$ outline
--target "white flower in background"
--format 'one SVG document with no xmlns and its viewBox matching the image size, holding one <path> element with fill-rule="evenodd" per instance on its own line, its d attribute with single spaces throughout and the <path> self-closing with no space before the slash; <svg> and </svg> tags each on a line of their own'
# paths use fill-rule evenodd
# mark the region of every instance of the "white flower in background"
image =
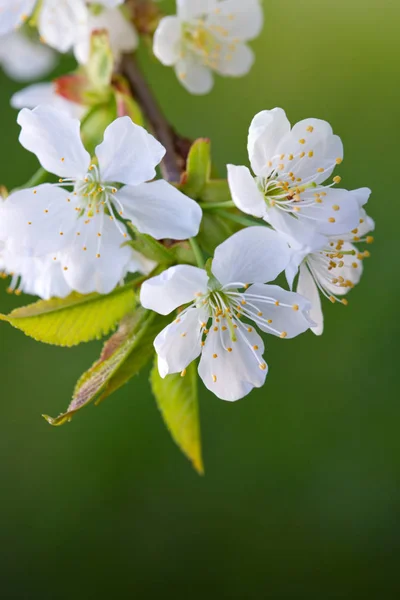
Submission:
<svg viewBox="0 0 400 600">
<path fill-rule="evenodd" d="M 33 109 L 40 105 L 53 107 L 77 119 L 82 119 L 89 108 L 68 100 L 57 93 L 56 84 L 52 82 L 47 83 L 38 83 L 27 87 L 15 93 L 11 98 L 10 102 L 12 107 L 19 110 L 23 108 Z"/>
<path fill-rule="evenodd" d="M 291 259 L 286 269 L 286 275 L 289 286 L 292 287 L 295 276 L 299 273 L 297 292 L 309 299 L 312 305 L 310 315 L 315 324 L 311 329 L 317 336 L 322 334 L 324 325 L 320 294 L 328 299 L 333 303 L 338 302 L 347 306 L 348 300 L 344 297 L 360 280 L 363 270 L 363 260 L 370 256 L 368 251 L 360 252 L 354 244 L 361 242 L 371 243 L 373 239 L 368 233 L 374 229 L 374 221 L 361 208 L 358 226 L 351 231 L 344 234 L 333 236 L 326 236 L 310 230 L 309 226 L 295 219 L 285 222 L 281 222 L 280 232 L 289 244 L 291 248 Z M 364 189 L 364 193 L 369 195 L 370 190 Z"/>
<path fill-rule="evenodd" d="M 169 16 L 162 19 L 155 33 L 153 48 L 155 56 L 166 66 L 174 66 L 177 76 L 186 89 L 193 94 L 207 94 L 213 86 L 213 71 L 221 75 L 239 77 L 248 73 L 254 61 L 254 54 L 246 43 L 259 35 L 263 24 L 263 14 L 259 0 L 177 0 L 177 16 Z"/>
<path fill-rule="evenodd" d="M 90 44 L 92 31 L 104 29 L 108 31 L 111 49 L 112 49 L 115 61 L 119 60 L 121 54 L 131 52 L 137 48 L 139 41 L 138 35 L 134 27 L 121 10 L 116 7 L 118 3 L 109 1 L 107 8 L 98 13 L 93 13 L 89 11 L 87 21 L 84 27 L 78 29 L 73 48 L 76 59 L 79 63 L 84 64 L 88 62 L 90 51 Z M 105 1 L 102 5 L 107 6 Z"/>
<path fill-rule="evenodd" d="M 66 53 L 73 49 L 79 61 L 85 63 L 88 58 L 91 32 L 95 29 L 108 29 L 112 49 L 117 59 L 121 52 L 134 50 L 138 43 L 137 33 L 118 7 L 123 0 L 97 0 L 93 3 L 87 3 L 83 0 L 42 0 L 37 16 L 36 24 L 41 41 L 62 53 Z M 0 0 L 0 37 L 22 26 L 31 16 L 36 4 L 35 0 Z M 90 8 L 91 4 L 97 5 Z"/>
<path fill-rule="evenodd" d="M 61 178 L 58 184 L 45 184 L 15 192 L 6 201 L 0 223 L 0 239 L 7 239 L 9 250 L 17 255 L 38 258 L 49 256 L 62 267 L 66 281 L 71 288 L 81 293 L 99 292 L 108 294 L 130 270 L 144 271 L 142 258 L 132 255 L 132 249 L 124 243 L 129 239 L 124 220 L 131 222 L 139 231 L 157 238 L 187 239 L 198 233 L 202 212 L 197 204 L 164 180 L 146 183 L 156 175 L 156 167 L 166 153 L 164 147 L 143 128 L 134 124 L 128 116 L 116 120 L 105 130 L 104 140 L 95 150 L 96 157 L 92 159 L 82 144 L 78 121 L 53 108 L 40 106 L 34 110 L 22 109 L 17 120 L 22 129 L 20 137 L 21 144 L 37 156 L 43 168 Z M 132 260 L 137 268 L 133 269 Z"/>
<path fill-rule="evenodd" d="M 255 179 L 247 167 L 228 165 L 228 179 L 233 200 L 238 208 L 244 212 L 263 219 L 273 225 L 283 219 L 289 220 L 294 217 L 309 224 L 321 233 L 333 236 L 357 227 L 359 220 L 359 209 L 368 199 L 368 193 L 363 189 L 350 192 L 346 190 L 332 187 L 342 179 L 337 175 L 331 184 L 321 185 L 329 179 L 337 165 L 341 164 L 343 157 L 343 146 L 339 137 L 333 134 L 331 127 L 326 121 L 310 118 L 299 122 L 292 128 L 283 110 L 278 108 L 257 113 L 251 124 L 248 141 L 248 152 Z"/>
<path fill-rule="evenodd" d="M 275 285 L 265 285 L 265 282 L 272 281 L 284 270 L 290 258 L 288 246 L 283 237 L 266 227 L 250 227 L 233 235 L 216 249 L 210 273 L 200 268 L 184 265 L 172 267 L 160 275 L 145 282 L 141 290 L 141 302 L 144 307 L 165 315 L 184 305 L 190 305 L 180 313 L 177 319 L 163 330 L 154 341 L 160 374 L 163 378 L 170 373 L 185 372 L 185 368 L 201 354 L 199 373 L 207 388 L 223 400 L 234 401 L 246 395 L 255 387 L 262 387 L 267 373 L 267 365 L 263 357 L 264 344 L 254 325 L 266 332 L 282 338 L 292 338 L 307 330 L 312 323 L 307 315 L 311 305 L 306 299 L 295 293 L 286 291 Z"/>
<path fill-rule="evenodd" d="M 17 29 L 23 25 L 32 13 L 37 0 L 0 0 L 0 36 L 2 36 L 13 31 L 13 30 Z"/>
<path fill-rule="evenodd" d="M 41 78 L 54 69 L 56 62 L 56 55 L 53 50 L 38 41 L 34 41 L 20 31 L 12 32 L 0 37 L 0 65 L 8 76 L 17 81 L 28 81 Z"/>
</svg>

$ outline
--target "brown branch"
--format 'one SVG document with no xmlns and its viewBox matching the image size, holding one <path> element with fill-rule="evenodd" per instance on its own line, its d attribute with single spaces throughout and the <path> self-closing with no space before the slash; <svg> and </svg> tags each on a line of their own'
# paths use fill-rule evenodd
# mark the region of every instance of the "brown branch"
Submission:
<svg viewBox="0 0 400 600">
<path fill-rule="evenodd" d="M 161 166 L 164 178 L 173 182 L 179 182 L 182 174 L 185 170 L 186 160 L 191 143 L 189 140 L 178 135 L 167 121 L 162 112 L 147 82 L 143 76 L 139 68 L 135 58 L 131 55 L 125 55 L 121 62 L 120 70 L 127 80 L 130 86 L 132 94 L 140 106 L 155 136 L 166 149 L 166 154 Z"/>
</svg>

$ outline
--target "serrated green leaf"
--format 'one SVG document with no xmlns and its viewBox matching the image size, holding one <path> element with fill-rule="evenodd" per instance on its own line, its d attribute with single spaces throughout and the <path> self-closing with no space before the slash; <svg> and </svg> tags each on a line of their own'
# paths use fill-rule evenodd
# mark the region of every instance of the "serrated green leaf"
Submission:
<svg viewBox="0 0 400 600">
<path fill-rule="evenodd" d="M 131 283 L 117 288 L 111 294 L 105 295 L 95 293 L 88 295 L 73 293 L 64 299 L 53 299 L 46 301 L 41 300 L 30 305 L 13 310 L 9 315 L 0 315 L 0 320 L 6 321 L 16 328 L 38 341 L 49 344 L 71 347 L 80 343 L 98 339 L 108 334 L 125 315 L 132 310 L 135 304 L 135 296 Z"/>
<path fill-rule="evenodd" d="M 195 199 L 200 199 L 203 190 L 209 180 L 211 168 L 211 156 L 210 139 L 200 138 L 193 143 L 188 155 L 186 171 L 184 178 L 184 182 L 181 189 L 186 194 Z"/>
<path fill-rule="evenodd" d="M 153 392 L 164 421 L 174 440 L 183 452 L 189 459 L 199 474 L 203 474 L 204 470 L 202 458 L 200 426 L 197 385 L 197 370 L 194 361 L 186 370 L 185 377 L 178 374 L 169 375 L 162 379 L 158 371 L 157 364 L 153 368 L 150 378 Z"/>
<path fill-rule="evenodd" d="M 72 400 L 66 412 L 55 418 L 43 415 L 51 425 L 58 426 L 70 421 L 73 415 L 91 402 L 97 400 L 96 404 L 103 400 L 140 372 L 143 367 L 151 360 L 154 354 L 153 342 L 157 334 L 165 327 L 169 320 L 166 318 L 139 307 L 136 312 L 126 316 L 120 325 L 119 329 L 105 344 L 99 360 L 81 377 L 76 386 Z"/>
</svg>

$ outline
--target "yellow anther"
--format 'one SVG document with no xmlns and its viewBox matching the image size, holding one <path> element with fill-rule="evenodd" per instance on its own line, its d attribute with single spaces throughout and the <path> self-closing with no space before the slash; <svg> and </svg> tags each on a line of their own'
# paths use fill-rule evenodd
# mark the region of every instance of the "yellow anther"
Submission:
<svg viewBox="0 0 400 600">
<path fill-rule="evenodd" d="M 273 320 L 272 322 L 272 319 L 268 319 L 267 322 L 268 324 L 272 324 Z"/>
<path fill-rule="evenodd" d="M 300 145 L 301 144 L 305 144 L 306 142 L 307 141 L 303 138 L 299 140 Z"/>
<path fill-rule="evenodd" d="M 338 211 L 340 210 L 340 206 L 335 204 L 335 205 L 332 206 L 332 208 L 334 211 Z"/>
<path fill-rule="evenodd" d="M 96 258 L 98 259 L 102 256 L 100 254 L 96 254 Z"/>
<path fill-rule="evenodd" d="M 228 330 L 227 329 L 227 327 L 226 326 L 222 326 L 221 330 L 224 331 Z"/>
<path fill-rule="evenodd" d="M 267 365 L 265 363 L 261 363 L 259 366 L 260 369 L 264 371 L 265 370 L 267 369 Z"/>
<path fill-rule="evenodd" d="M 261 311 L 256 314 L 261 317 L 262 315 L 263 317 L 263 313 Z"/>
<path fill-rule="evenodd" d="M 323 173 L 325 169 L 321 167 L 317 169 L 318 174 L 319 173 Z"/>
<path fill-rule="evenodd" d="M 181 334 L 182 339 L 183 338 L 186 337 L 187 333 L 185 332 Z"/>
<path fill-rule="evenodd" d="M 341 182 L 341 178 L 340 176 L 336 176 L 333 178 L 333 182 L 337 184 L 339 184 Z"/>
<path fill-rule="evenodd" d="M 186 369 L 183 369 L 181 373 L 181 377 L 184 377 L 186 374 Z"/>
<path fill-rule="evenodd" d="M 280 335 L 280 339 L 281 337 L 282 339 L 287 337 L 288 333 L 287 335 L 287 332 L 283 331 Z"/>
<path fill-rule="evenodd" d="M 340 165 L 343 161 L 343 159 L 339 157 L 335 159 L 337 160 L 335 161 L 337 165 Z"/>
<path fill-rule="evenodd" d="M 305 152 L 301 152 L 299 156 L 301 158 L 303 158 L 305 156 Z"/>
<path fill-rule="evenodd" d="M 336 223 L 334 222 L 336 221 L 334 217 L 330 217 L 329 219 L 328 217 L 328 222 L 332 223 Z"/>
<path fill-rule="evenodd" d="M 230 347 L 228 347 L 227 350 L 228 352 L 232 352 L 232 348 Z"/>
<path fill-rule="evenodd" d="M 309 151 L 308 156 L 310 158 L 312 158 L 314 156 L 314 152 L 313 151 Z"/>
<path fill-rule="evenodd" d="M 306 132 L 310 132 L 310 133 L 314 131 L 314 127 L 310 125 L 311 126 L 308 126 L 306 130 L 308 131 Z"/>
<path fill-rule="evenodd" d="M 358 268 L 358 263 L 354 262 L 353 261 L 352 266 L 354 269 Z"/>
<path fill-rule="evenodd" d="M 216 375 L 212 375 L 213 382 L 216 383 L 217 381 L 217 376 Z"/>
<path fill-rule="evenodd" d="M 218 327 L 216 325 L 213 329 L 214 332 L 218 331 Z"/>
<path fill-rule="evenodd" d="M 348 305 L 348 300 L 344 298 L 341 300 L 341 303 L 346 306 Z"/>
<path fill-rule="evenodd" d="M 293 160 L 294 156 L 293 154 L 289 154 L 288 159 L 289 160 Z"/>
<path fill-rule="evenodd" d="M 336 298 L 334 296 L 330 296 L 329 299 L 332 303 L 335 303 L 336 302 Z"/>
<path fill-rule="evenodd" d="M 366 242 L 369 244 L 373 243 L 374 239 L 372 236 L 367 236 L 366 238 Z"/>
<path fill-rule="evenodd" d="M 298 311 L 299 310 L 299 306 L 296 304 L 292 306 L 292 308 L 294 311 Z"/>
<path fill-rule="evenodd" d="M 257 345 L 254 345 L 253 348 L 253 350 L 257 351 L 259 348 Z"/>
</svg>

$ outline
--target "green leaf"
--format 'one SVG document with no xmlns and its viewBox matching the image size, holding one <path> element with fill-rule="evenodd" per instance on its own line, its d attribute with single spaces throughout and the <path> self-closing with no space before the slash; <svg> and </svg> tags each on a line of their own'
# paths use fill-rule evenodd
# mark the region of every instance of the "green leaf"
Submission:
<svg viewBox="0 0 400 600">
<path fill-rule="evenodd" d="M 211 212 L 204 211 L 200 231 L 197 239 L 200 245 L 208 254 L 213 255 L 216 248 L 219 245 L 241 228 L 240 226 L 224 218 L 215 212 Z"/>
<path fill-rule="evenodd" d="M 6 321 L 16 328 L 38 341 L 54 345 L 71 347 L 80 343 L 98 339 L 109 333 L 115 326 L 135 305 L 135 297 L 131 283 L 117 288 L 111 294 L 105 295 L 95 293 L 88 295 L 73 293 L 64 299 L 53 299 L 46 301 L 41 300 L 27 306 L 13 310 L 9 315 L 0 315 L 0 320 Z"/>
<path fill-rule="evenodd" d="M 195 361 L 186 370 L 184 377 L 179 374 L 169 375 L 162 379 L 158 371 L 157 365 L 154 366 L 151 375 L 151 383 L 153 392 L 164 421 L 174 440 L 183 452 L 189 459 L 198 473 L 203 475 L 204 471 L 202 457 L 197 385 L 197 371 Z"/>
<path fill-rule="evenodd" d="M 149 259 L 154 261 L 159 264 L 172 264 L 177 261 L 173 249 L 169 249 L 158 241 L 153 238 L 149 235 L 139 233 L 135 228 L 135 238 L 126 243 Z"/>
<path fill-rule="evenodd" d="M 194 142 L 189 152 L 187 162 L 186 173 L 184 177 L 184 181 L 181 190 L 194 199 L 199 199 L 210 177 L 211 165 L 211 157 L 210 140 L 208 139 L 200 138 Z"/>
<path fill-rule="evenodd" d="M 90 154 L 93 154 L 96 146 L 102 142 L 105 129 L 116 119 L 116 109 L 115 100 L 112 96 L 111 99 L 108 103 L 96 105 L 86 114 L 81 124 L 81 134 L 83 143 Z"/>
<path fill-rule="evenodd" d="M 201 195 L 201 202 L 211 202 L 218 203 L 230 201 L 232 199 L 229 187 L 227 180 L 210 180 L 204 188 Z"/>
<path fill-rule="evenodd" d="M 119 329 L 105 344 L 99 360 L 81 377 L 76 386 L 72 400 L 66 412 L 55 418 L 43 415 L 51 425 L 58 426 L 70 421 L 74 414 L 93 401 L 97 400 L 96 404 L 103 400 L 140 372 L 143 367 L 151 360 L 154 354 L 153 342 L 155 337 L 168 323 L 169 319 L 141 308 L 135 312 L 127 315 L 120 325 Z"/>
</svg>

